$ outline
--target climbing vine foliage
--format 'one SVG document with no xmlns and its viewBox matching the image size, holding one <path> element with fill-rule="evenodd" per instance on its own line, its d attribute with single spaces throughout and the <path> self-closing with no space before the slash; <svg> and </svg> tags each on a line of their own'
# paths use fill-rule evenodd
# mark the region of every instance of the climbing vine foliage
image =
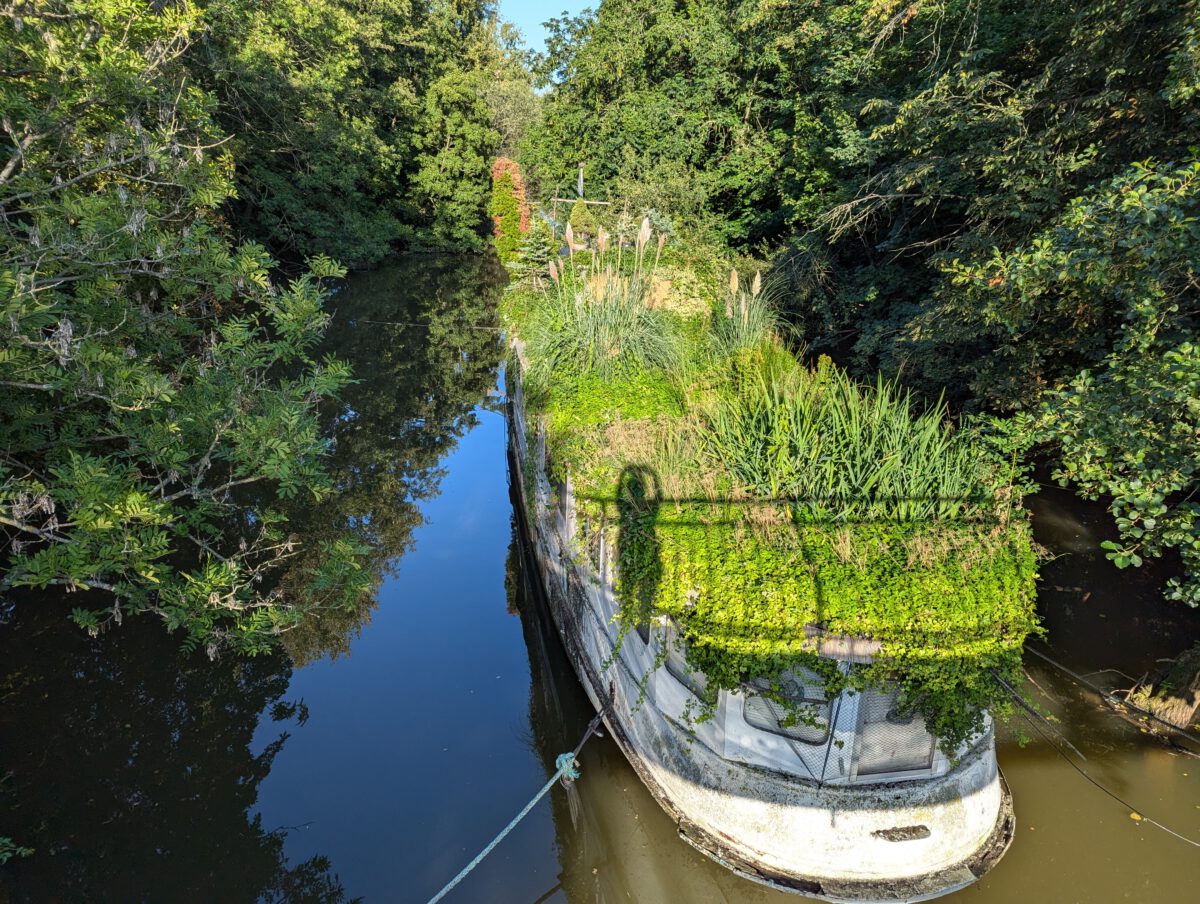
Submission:
<svg viewBox="0 0 1200 904">
<path fill-rule="evenodd" d="M 525 188 L 519 166 L 509 158 L 498 158 L 492 166 L 492 191 L 490 208 L 493 224 L 494 245 L 502 263 L 509 264 L 516 260 L 523 238 L 530 230 L 530 210 L 525 195 Z"/>
</svg>

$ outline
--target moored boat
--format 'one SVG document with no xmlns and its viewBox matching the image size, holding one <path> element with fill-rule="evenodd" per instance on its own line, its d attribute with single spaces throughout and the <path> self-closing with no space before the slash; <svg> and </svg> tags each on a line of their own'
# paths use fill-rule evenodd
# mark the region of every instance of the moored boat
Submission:
<svg viewBox="0 0 1200 904">
<path fill-rule="evenodd" d="M 1012 802 L 997 767 L 992 715 L 1010 706 L 1024 639 L 1038 625 L 1033 603 L 1037 561 L 1020 497 L 1015 448 L 986 422 L 956 421 L 941 402 L 920 404 L 895 383 L 858 384 L 826 357 L 809 363 L 787 339 L 787 328 L 758 274 L 748 284 L 732 271 L 727 290 L 713 291 L 686 257 L 672 257 L 645 217 L 631 242 L 598 229 L 593 247 L 566 232 L 565 256 L 532 237 L 500 311 L 510 342 L 508 410 L 515 495 L 549 608 L 578 676 L 635 770 L 689 843 L 749 880 L 831 901 L 915 901 L 944 894 L 974 882 L 1002 856 L 1013 836 Z M 543 277 L 532 262 L 548 257 Z"/>
<path fill-rule="evenodd" d="M 596 555 L 580 555 L 576 540 L 581 528 L 570 479 L 555 481 L 548 470 L 544 431 L 528 429 L 518 359 L 510 370 L 509 437 L 520 517 L 553 618 L 577 674 L 594 706 L 607 707 L 605 721 L 619 746 L 658 803 L 677 821 L 681 838 L 718 862 L 752 881 L 830 901 L 920 901 L 946 894 L 974 882 L 999 860 L 1011 843 L 1014 822 L 1011 797 L 998 769 L 991 721 L 947 755 L 917 712 L 900 709 L 898 691 L 874 686 L 826 694 L 821 674 L 800 667 L 788 673 L 775 693 L 751 683 L 738 690 L 718 690 L 715 710 L 703 712 L 706 676 L 690 668 L 676 624 L 663 615 L 623 632 L 613 552 L 601 539 Z M 817 652 L 843 674 L 871 662 L 880 645 L 860 637 L 828 635 L 814 628 L 809 637 Z"/>
</svg>

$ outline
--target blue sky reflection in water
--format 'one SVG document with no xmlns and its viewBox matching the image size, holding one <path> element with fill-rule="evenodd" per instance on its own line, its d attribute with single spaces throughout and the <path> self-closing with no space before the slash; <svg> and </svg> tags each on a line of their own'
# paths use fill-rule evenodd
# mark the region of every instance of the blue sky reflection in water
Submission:
<svg viewBox="0 0 1200 904">
<path fill-rule="evenodd" d="M 290 695 L 305 699 L 311 720 L 288 741 L 262 787 L 259 804 L 266 824 L 313 825 L 291 834 L 286 848 L 294 860 L 322 853 L 330 858 L 350 894 L 373 901 L 416 900 L 456 872 L 523 803 L 546 776 L 528 742 L 529 666 L 518 618 L 505 610 L 505 567 L 510 535 L 510 511 L 505 473 L 505 430 L 501 413 L 487 412 L 447 459 L 440 495 L 424 504 L 425 524 L 415 532 L 413 549 L 379 591 L 379 606 L 348 657 L 314 663 L 294 674 Z M 532 900 L 555 884 L 554 832 L 547 820 L 528 820 L 472 879 L 472 888 L 489 900 Z"/>
</svg>

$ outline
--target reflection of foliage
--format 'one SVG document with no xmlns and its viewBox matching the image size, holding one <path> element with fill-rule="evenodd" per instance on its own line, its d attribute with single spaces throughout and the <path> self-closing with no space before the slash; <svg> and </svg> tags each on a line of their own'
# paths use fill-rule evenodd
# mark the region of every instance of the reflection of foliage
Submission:
<svg viewBox="0 0 1200 904">
<path fill-rule="evenodd" d="M 284 590 L 302 594 L 312 592 L 308 574 L 319 566 L 322 544 L 351 541 L 365 551 L 358 603 L 349 608 L 318 609 L 314 617 L 284 638 L 287 647 L 300 665 L 323 654 L 345 652 L 351 635 L 368 617 L 378 583 L 408 547 L 421 518 L 416 503 L 435 494 L 442 472 L 437 465 L 474 421 L 473 408 L 481 403 L 494 380 L 500 352 L 496 308 L 503 273 L 489 257 L 417 257 L 356 276 L 333 300 L 334 317 L 325 348 L 350 364 L 359 380 L 321 411 L 332 452 L 329 466 L 336 492 L 317 504 L 306 504 L 290 514 L 293 528 L 302 541 L 300 559 L 284 581 Z"/>
<path fill-rule="evenodd" d="M 139 620 L 100 640 L 76 632 L 53 601 L 40 599 L 23 608 L 0 645 L 0 745 L 10 774 L 0 831 L 37 849 L 29 858 L 12 860 L 5 868 L 10 901 L 301 902 L 335 904 L 348 901 L 326 858 L 315 857 L 293 867 L 284 857 L 284 832 L 265 828 L 253 811 L 259 788 L 288 735 L 286 731 L 256 754 L 252 748 L 263 710 L 284 703 L 292 668 L 279 657 L 209 659 L 172 650 L 154 624 Z"/>
<path fill-rule="evenodd" d="M 6 863 L 14 857 L 22 857 L 31 855 L 33 851 L 32 849 L 18 845 L 10 838 L 4 836 L 0 836 L 0 865 Z"/>
</svg>

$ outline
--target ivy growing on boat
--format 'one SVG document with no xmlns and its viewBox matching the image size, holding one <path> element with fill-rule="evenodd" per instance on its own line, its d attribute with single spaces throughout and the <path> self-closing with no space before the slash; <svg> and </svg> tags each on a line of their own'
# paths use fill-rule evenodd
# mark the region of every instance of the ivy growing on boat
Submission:
<svg viewBox="0 0 1200 904">
<path fill-rule="evenodd" d="M 828 693 L 868 686 L 898 685 L 902 711 L 917 711 L 950 753 L 984 727 L 984 712 L 1003 713 L 1009 701 L 1004 685 L 1016 683 L 1024 639 L 1038 628 L 1034 605 L 1037 557 L 1020 500 L 1022 478 L 1012 434 L 981 420 L 955 421 L 943 403 L 922 408 L 892 382 L 859 385 L 823 356 L 811 366 L 781 328 L 777 301 L 758 275 L 696 293 L 694 283 L 670 277 L 690 266 L 643 222 L 636 234 L 611 236 L 601 227 L 589 248 L 565 235 L 569 255 L 551 261 L 544 281 L 517 281 L 506 294 L 502 317 L 517 342 L 530 430 L 544 429 L 551 478 L 570 482 L 579 522 L 577 553 L 598 565 L 602 546 L 614 551 L 622 634 L 654 619 L 670 620 L 678 629 L 689 666 L 708 677 L 698 695 L 711 713 L 720 689 L 735 691 L 763 678 L 778 690 L 790 672 L 804 666 L 823 675 Z M 867 637 L 878 652 L 846 671 L 819 653 L 822 640 Z"/>
</svg>

